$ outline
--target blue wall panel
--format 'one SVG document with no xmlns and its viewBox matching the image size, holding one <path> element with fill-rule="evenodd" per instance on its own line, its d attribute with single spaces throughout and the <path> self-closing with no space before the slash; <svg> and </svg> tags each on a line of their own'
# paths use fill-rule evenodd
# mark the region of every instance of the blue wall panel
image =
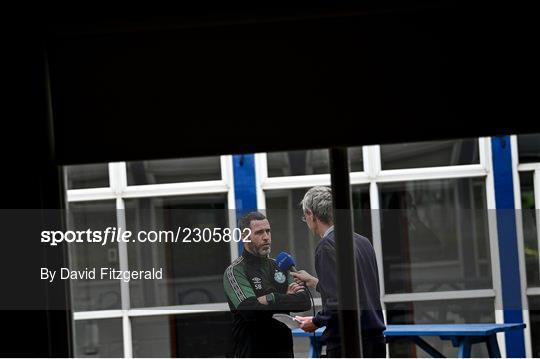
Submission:
<svg viewBox="0 0 540 359">
<path fill-rule="evenodd" d="M 255 169 L 255 157 L 252 153 L 245 155 L 233 155 L 233 162 L 234 188 L 235 192 L 236 214 L 238 220 L 246 213 L 257 210 L 256 184 Z M 239 254 L 241 254 L 243 250 L 243 245 L 240 241 L 238 244 Z"/>
<path fill-rule="evenodd" d="M 520 277 L 514 199 L 512 169 L 511 144 L 509 136 L 492 137 L 492 154 L 496 204 L 497 224 L 502 293 L 502 298 L 505 323 L 523 323 L 522 308 L 522 293 Z M 513 331 L 506 334 L 506 347 L 507 357 L 525 357 L 524 331 Z"/>
</svg>

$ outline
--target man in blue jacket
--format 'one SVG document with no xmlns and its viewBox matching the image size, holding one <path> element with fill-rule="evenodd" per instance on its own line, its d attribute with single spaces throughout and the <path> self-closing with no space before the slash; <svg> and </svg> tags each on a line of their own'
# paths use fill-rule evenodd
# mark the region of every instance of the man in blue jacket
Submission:
<svg viewBox="0 0 540 359">
<path fill-rule="evenodd" d="M 321 238 L 315 252 L 315 266 L 317 277 L 311 275 L 305 271 L 291 272 L 298 282 L 304 282 L 310 287 L 315 288 L 322 296 L 322 309 L 313 317 L 295 317 L 301 321 L 301 327 L 304 331 L 311 332 L 320 327 L 327 326 L 322 336 L 326 343 L 328 357 L 341 357 L 341 342 L 338 315 L 336 264 L 336 255 L 332 209 L 332 196 L 330 187 L 317 186 L 310 189 L 305 195 L 301 203 L 304 214 L 304 220 L 312 233 Z M 361 318 L 363 357 L 386 357 L 386 350 L 383 332 L 385 328 L 384 319 L 381 307 L 377 265 L 374 249 L 368 239 L 354 232 L 353 237 L 355 249 L 355 264 L 363 277 L 357 278 L 358 293 L 362 310 Z"/>
</svg>

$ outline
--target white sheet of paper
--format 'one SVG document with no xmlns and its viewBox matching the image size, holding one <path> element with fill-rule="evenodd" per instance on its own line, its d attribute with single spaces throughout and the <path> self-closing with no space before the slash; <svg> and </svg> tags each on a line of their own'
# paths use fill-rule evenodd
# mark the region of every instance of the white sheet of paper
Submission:
<svg viewBox="0 0 540 359">
<path fill-rule="evenodd" d="M 277 320 L 285 324 L 288 328 L 293 329 L 299 328 L 300 324 L 299 322 L 295 320 L 292 316 L 285 314 L 277 313 L 272 316 L 272 317 Z"/>
</svg>

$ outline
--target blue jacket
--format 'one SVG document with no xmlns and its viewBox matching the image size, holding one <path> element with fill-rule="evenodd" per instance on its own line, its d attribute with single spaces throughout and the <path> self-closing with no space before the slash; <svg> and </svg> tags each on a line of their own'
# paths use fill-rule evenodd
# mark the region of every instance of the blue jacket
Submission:
<svg viewBox="0 0 540 359">
<path fill-rule="evenodd" d="M 357 286 L 361 309 L 361 325 L 363 341 L 384 341 L 385 324 L 381 306 L 377 264 L 374 250 L 368 239 L 354 232 L 353 237 L 355 248 L 355 263 L 357 267 L 357 273 L 361 273 L 357 279 Z M 341 347 L 339 323 L 337 311 L 338 307 L 337 301 L 336 253 L 334 235 L 332 230 L 326 237 L 322 238 L 316 249 L 315 256 L 315 267 L 319 281 L 316 289 L 322 296 L 322 308 L 313 319 L 313 323 L 318 327 L 327 326 L 323 336 L 329 351 Z"/>
</svg>

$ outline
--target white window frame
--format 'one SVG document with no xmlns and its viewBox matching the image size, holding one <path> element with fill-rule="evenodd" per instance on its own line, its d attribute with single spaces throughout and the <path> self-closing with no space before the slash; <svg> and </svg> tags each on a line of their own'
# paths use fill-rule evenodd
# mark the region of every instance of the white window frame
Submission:
<svg viewBox="0 0 540 359">
<path fill-rule="evenodd" d="M 73 189 L 67 190 L 67 203 L 109 200 L 115 200 L 117 212 L 117 227 L 126 229 L 125 206 L 125 199 L 155 197 L 227 193 L 229 227 L 233 229 L 236 223 L 235 202 L 232 155 L 220 156 L 221 176 L 220 180 L 128 186 L 126 162 L 108 163 L 109 187 L 86 189 Z M 117 310 L 101 310 L 79 311 L 73 313 L 73 322 L 85 320 L 104 319 L 122 319 L 123 357 L 133 358 L 133 343 L 131 318 L 145 316 L 155 316 L 200 313 L 218 311 L 228 311 L 228 304 L 224 302 L 199 305 L 187 305 L 160 307 L 131 308 L 129 283 L 120 280 L 121 308 Z M 119 270 L 125 270 L 129 269 L 127 244 L 121 241 L 118 245 L 119 255 Z M 231 262 L 238 256 L 238 246 L 232 240 L 229 245 Z"/>
</svg>

